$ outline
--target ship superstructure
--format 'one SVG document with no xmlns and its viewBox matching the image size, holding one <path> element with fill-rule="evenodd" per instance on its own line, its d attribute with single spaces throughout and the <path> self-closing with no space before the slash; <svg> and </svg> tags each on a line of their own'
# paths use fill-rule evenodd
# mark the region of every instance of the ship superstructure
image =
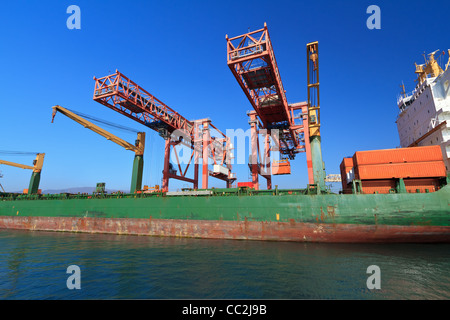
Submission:
<svg viewBox="0 0 450 320">
<path fill-rule="evenodd" d="M 438 58 L 446 52 L 442 52 L 436 57 L 437 51 L 428 54 L 428 60 L 425 56 L 425 63 L 419 65 L 416 63 L 417 84 L 414 90 L 407 94 L 404 89 L 398 100 L 399 114 L 396 122 L 400 140 L 400 144 L 401 148 L 420 146 L 440 145 L 447 171 L 447 173 L 450 169 L 450 93 L 449 89 L 450 77 L 450 57 L 446 65 L 441 67 L 438 62 Z M 450 55 L 450 48 L 447 53 Z"/>
</svg>

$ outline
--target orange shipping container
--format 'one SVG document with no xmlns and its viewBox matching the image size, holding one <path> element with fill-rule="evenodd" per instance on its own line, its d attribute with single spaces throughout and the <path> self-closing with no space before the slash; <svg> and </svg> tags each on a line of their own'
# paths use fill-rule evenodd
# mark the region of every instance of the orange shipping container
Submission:
<svg viewBox="0 0 450 320">
<path fill-rule="evenodd" d="M 353 158 L 344 158 L 340 165 L 341 175 L 344 174 L 344 175 L 350 171 L 352 169 L 353 165 Z"/>
<path fill-rule="evenodd" d="M 347 188 L 347 183 L 348 185 L 347 178 L 347 173 L 352 169 L 353 165 L 353 158 L 344 158 L 340 165 L 340 169 L 342 188 L 343 190 Z"/>
<path fill-rule="evenodd" d="M 417 193 L 434 192 L 439 189 L 439 178 L 416 178 L 414 179 L 404 179 L 405 186 L 408 193 Z M 389 193 L 392 189 L 396 190 L 396 179 L 385 179 L 381 180 L 361 180 L 362 190 L 364 194 L 371 194 L 375 193 L 384 194 Z"/>
<path fill-rule="evenodd" d="M 383 164 L 361 165 L 355 166 L 355 178 L 361 180 L 385 179 L 400 178 L 416 178 L 439 177 L 446 177 L 446 169 L 443 161 L 434 161 L 432 162 L 421 162 L 399 163 Z"/>
<path fill-rule="evenodd" d="M 439 179 L 433 178 L 425 178 L 423 179 L 404 179 L 405 185 L 407 192 L 416 193 L 418 189 L 420 193 L 424 193 L 428 191 L 429 192 L 433 192 L 439 189 Z"/>
<path fill-rule="evenodd" d="M 391 189 L 395 189 L 396 187 L 396 180 L 390 179 L 385 179 L 381 180 L 365 180 L 361 181 L 362 192 L 365 194 L 382 193 L 389 193 Z"/>
<path fill-rule="evenodd" d="M 440 146 L 436 145 L 434 146 L 429 146 L 405 148 L 390 149 L 366 151 L 356 151 L 353 157 L 353 163 L 357 166 L 361 165 L 378 164 L 398 163 L 413 162 L 442 161 L 444 160 Z"/>
</svg>

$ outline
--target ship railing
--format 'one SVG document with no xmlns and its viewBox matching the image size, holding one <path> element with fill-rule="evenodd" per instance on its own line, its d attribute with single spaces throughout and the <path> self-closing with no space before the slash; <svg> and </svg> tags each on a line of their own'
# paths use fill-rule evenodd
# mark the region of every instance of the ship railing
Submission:
<svg viewBox="0 0 450 320">
<path fill-rule="evenodd" d="M 206 190 L 199 189 L 194 192 L 177 194 L 171 193 L 167 194 L 163 191 L 148 193 L 136 193 L 132 194 L 128 193 L 114 193 L 110 194 L 104 193 L 94 193 L 72 194 L 68 193 L 54 194 L 37 194 L 33 195 L 21 194 L 12 194 L 4 193 L 0 194 L 0 200 L 5 201 L 12 201 L 17 200 L 21 201 L 34 200 L 40 200 L 44 201 L 55 200 L 62 200 L 99 199 L 133 198 L 141 198 L 158 197 L 173 196 L 177 197 L 188 196 L 232 196 L 230 195 L 265 196 L 292 195 L 306 195 L 311 193 L 308 189 L 277 189 L 279 188 L 264 190 L 256 190 L 252 188 L 244 187 L 237 188 L 214 188 Z"/>
</svg>

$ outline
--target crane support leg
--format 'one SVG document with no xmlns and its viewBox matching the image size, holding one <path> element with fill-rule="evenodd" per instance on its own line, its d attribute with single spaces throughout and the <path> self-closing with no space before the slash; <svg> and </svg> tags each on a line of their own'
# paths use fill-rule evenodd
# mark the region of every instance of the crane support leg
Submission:
<svg viewBox="0 0 450 320">
<path fill-rule="evenodd" d="M 310 142 L 309 131 L 309 120 L 308 107 L 304 106 L 300 109 L 302 110 L 302 114 L 306 115 L 303 119 L 302 124 L 303 122 L 304 131 L 303 129 L 304 137 L 305 149 L 307 165 L 308 176 L 308 180 L 309 184 L 314 184 L 314 177 L 312 159 Z"/>
<path fill-rule="evenodd" d="M 170 139 L 166 139 L 165 142 L 165 153 L 164 162 L 163 177 L 162 190 L 163 192 L 167 192 L 168 191 L 169 181 L 169 173 L 170 153 Z"/>
<path fill-rule="evenodd" d="M 251 137 L 250 141 L 251 145 L 251 152 L 250 156 L 249 167 L 251 171 L 252 179 L 252 185 L 255 190 L 259 190 L 260 187 L 259 182 L 259 175 L 267 179 L 267 188 L 269 191 L 272 187 L 271 166 L 271 155 L 270 138 L 272 135 L 270 130 L 265 129 L 259 130 L 257 115 L 255 111 L 252 111 L 248 113 L 250 119 L 249 123 L 251 126 Z M 260 148 L 259 137 L 260 133 L 264 138 L 264 147 Z"/>
<path fill-rule="evenodd" d="M 313 171 L 314 181 L 317 185 L 319 190 L 325 190 L 325 174 L 322 156 L 321 147 L 321 136 L 312 136 L 310 139 L 311 154 Z"/>
<path fill-rule="evenodd" d="M 199 156 L 197 150 L 195 156 L 194 173 L 194 189 L 196 190 L 198 189 L 198 185 L 199 169 L 199 165 L 198 160 L 199 162 Z"/>
<path fill-rule="evenodd" d="M 270 131 L 268 131 L 265 138 L 265 156 L 264 160 L 265 162 L 265 167 L 264 169 L 267 175 L 265 177 L 267 181 L 267 188 L 268 190 L 272 189 L 272 178 L 270 174 L 267 174 L 271 172 L 270 168 L 271 166 L 270 141 Z"/>
<path fill-rule="evenodd" d="M 133 166 L 132 177 L 131 184 L 130 193 L 136 193 L 134 192 L 139 191 L 142 189 L 142 185 L 143 165 L 143 156 L 141 155 L 135 155 Z"/>
<path fill-rule="evenodd" d="M 209 175 L 208 168 L 208 164 L 210 149 L 209 143 L 211 139 L 209 126 L 210 124 L 210 120 L 203 122 L 203 145 L 202 153 L 203 151 L 202 159 L 203 163 L 202 164 L 202 189 L 208 189 L 208 181 Z"/>
<path fill-rule="evenodd" d="M 40 180 L 41 174 L 41 172 L 33 172 L 31 177 L 29 186 L 28 190 L 28 194 L 37 194 L 38 192 Z"/>
<path fill-rule="evenodd" d="M 163 192 L 167 192 L 169 187 L 169 179 L 175 179 L 187 182 L 192 183 L 195 189 L 199 188 L 198 187 L 198 166 L 194 169 L 197 173 L 195 175 L 194 179 L 186 177 L 187 172 L 194 155 L 195 154 L 191 154 L 191 158 L 187 166 L 183 170 L 175 149 L 175 147 L 181 143 L 181 140 L 173 141 L 170 138 L 166 140 L 165 144 L 164 163 L 162 189 Z M 170 161 L 171 147 L 173 148 L 173 152 L 175 153 L 175 157 L 177 158 L 179 173 L 177 171 L 172 165 Z"/>
<path fill-rule="evenodd" d="M 200 151 L 202 147 L 202 139 L 200 134 L 199 123 L 195 121 L 194 126 L 194 143 L 195 147 L 194 166 L 194 190 L 198 190 L 199 170 L 199 165 Z"/>
<path fill-rule="evenodd" d="M 251 135 L 251 165 L 252 183 L 253 187 L 255 190 L 259 190 L 258 173 L 258 156 L 257 152 L 258 142 L 258 133 L 256 113 L 255 111 L 250 112 Z"/>
</svg>

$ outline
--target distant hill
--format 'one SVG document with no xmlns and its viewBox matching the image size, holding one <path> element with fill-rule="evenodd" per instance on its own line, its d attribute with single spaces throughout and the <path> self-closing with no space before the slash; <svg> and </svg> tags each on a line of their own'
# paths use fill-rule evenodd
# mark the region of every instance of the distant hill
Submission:
<svg viewBox="0 0 450 320">
<path fill-rule="evenodd" d="M 44 194 L 50 194 L 69 193 L 75 194 L 82 193 L 89 193 L 89 194 L 94 192 L 96 188 L 94 187 L 69 187 L 71 188 L 57 189 L 46 189 L 42 190 L 43 195 Z M 111 193 L 119 191 L 128 193 L 130 191 L 111 189 L 106 189 L 106 193 Z"/>
</svg>

